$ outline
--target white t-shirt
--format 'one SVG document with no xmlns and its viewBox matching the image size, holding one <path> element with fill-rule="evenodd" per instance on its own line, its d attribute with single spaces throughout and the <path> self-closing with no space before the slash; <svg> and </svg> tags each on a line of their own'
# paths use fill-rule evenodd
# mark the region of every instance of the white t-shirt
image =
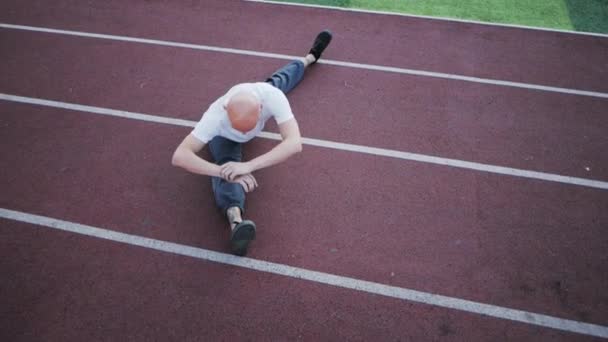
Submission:
<svg viewBox="0 0 608 342">
<path fill-rule="evenodd" d="M 191 134 L 203 143 L 207 143 L 216 136 L 221 136 L 233 141 L 242 143 L 251 140 L 261 132 L 266 122 L 269 118 L 273 117 L 278 125 L 285 122 L 294 117 L 288 101 L 284 93 L 277 88 L 265 82 L 260 82 L 256 83 L 245 83 L 239 84 L 233 87 L 224 95 L 211 104 L 195 127 Z M 225 109 L 225 106 L 232 95 L 240 91 L 250 91 L 259 99 L 262 105 L 261 114 L 256 127 L 252 130 L 244 134 L 232 127 Z"/>
</svg>

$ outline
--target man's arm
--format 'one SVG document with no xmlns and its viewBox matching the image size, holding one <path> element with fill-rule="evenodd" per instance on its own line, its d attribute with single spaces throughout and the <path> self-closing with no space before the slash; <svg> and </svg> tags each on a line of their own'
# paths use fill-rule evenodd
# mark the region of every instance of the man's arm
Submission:
<svg viewBox="0 0 608 342">
<path fill-rule="evenodd" d="M 222 165 L 220 175 L 224 178 L 232 180 L 241 175 L 248 174 L 257 170 L 264 168 L 283 162 L 291 156 L 302 151 L 302 146 L 301 137 L 297 121 L 293 118 L 279 125 L 279 129 L 283 140 L 270 151 L 262 155 L 247 162 L 242 163 L 232 162 Z"/>
<path fill-rule="evenodd" d="M 197 154 L 205 145 L 205 143 L 201 142 L 191 134 L 189 134 L 176 149 L 172 158 L 172 165 L 183 168 L 190 172 L 202 175 L 221 177 L 220 172 L 220 166 L 209 162 L 201 158 Z"/>
</svg>

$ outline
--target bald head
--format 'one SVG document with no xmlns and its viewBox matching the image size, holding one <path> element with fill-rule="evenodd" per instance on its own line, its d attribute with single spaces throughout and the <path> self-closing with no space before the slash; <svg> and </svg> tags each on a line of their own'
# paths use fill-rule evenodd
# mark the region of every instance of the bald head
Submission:
<svg viewBox="0 0 608 342">
<path fill-rule="evenodd" d="M 259 100 L 253 93 L 246 91 L 241 91 L 234 94 L 229 100 L 226 105 L 226 109 L 228 114 L 229 119 L 233 128 L 243 133 L 253 130 L 257 124 L 261 110 L 261 105 Z"/>
</svg>

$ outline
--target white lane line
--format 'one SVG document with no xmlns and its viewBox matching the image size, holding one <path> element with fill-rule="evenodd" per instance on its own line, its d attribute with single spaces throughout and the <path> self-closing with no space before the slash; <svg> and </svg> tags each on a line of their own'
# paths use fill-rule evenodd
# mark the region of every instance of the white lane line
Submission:
<svg viewBox="0 0 608 342">
<path fill-rule="evenodd" d="M 371 70 L 428 77 L 454 80 L 492 85 L 543 91 L 548 92 L 603 98 L 608 98 L 608 93 L 581 90 L 548 86 L 533 84 L 482 78 L 475 77 L 418 70 L 398 68 L 356 63 L 327 60 L 320 60 L 319 63 L 346 67 L 358 69 Z"/>
<path fill-rule="evenodd" d="M 321 59 L 318 63 L 343 67 L 419 76 L 452 80 L 518 88 L 556 93 L 603 98 L 608 98 L 608 93 L 550 86 L 526 83 L 474 77 L 461 75 L 428 71 L 349 62 L 325 59 Z M 0 28 L 57 34 L 100 39 L 157 45 L 234 54 L 270 58 L 285 60 L 292 60 L 301 57 L 289 55 L 219 47 L 160 40 L 103 34 L 38 27 L 0 23 Z"/>
<path fill-rule="evenodd" d="M 541 172 L 513 168 L 440 157 L 380 148 L 336 142 L 310 138 L 303 138 L 303 143 L 307 145 L 373 155 L 440 165 L 491 173 L 539 180 L 608 190 L 608 182 Z M 144 121 L 180 126 L 195 127 L 196 121 L 186 120 L 105 108 L 34 98 L 0 93 L 0 100 L 78 111 Z M 258 137 L 274 140 L 282 140 L 281 136 L 277 133 L 261 132 Z"/>
<path fill-rule="evenodd" d="M 472 301 L 372 282 L 275 263 L 243 257 L 237 257 L 232 255 L 155 239 L 143 237 L 57 219 L 53 218 L 0 208 L 0 217 L 7 219 L 51 228 L 88 236 L 175 254 L 244 268 L 344 288 L 366 293 L 379 295 L 409 301 L 488 316 L 500 319 L 515 321 L 570 332 L 600 337 L 608 338 L 608 327 L 550 316 L 536 313 Z"/>
<path fill-rule="evenodd" d="M 291 3 L 266 0 L 243 0 L 245 1 L 261 3 L 299 7 L 315 8 L 333 10 L 348 12 L 362 13 L 383 15 L 398 16 L 443 21 L 482 25 L 487 26 L 491 26 L 541 31 L 562 33 L 578 35 L 608 38 L 608 34 L 579 31 L 573 31 L 540 27 L 513 24 L 499 23 L 494 23 L 472 20 L 443 17 L 430 16 L 393 12 L 374 10 L 368 10 L 356 8 L 349 8 L 332 6 L 289 2 Z"/>
</svg>

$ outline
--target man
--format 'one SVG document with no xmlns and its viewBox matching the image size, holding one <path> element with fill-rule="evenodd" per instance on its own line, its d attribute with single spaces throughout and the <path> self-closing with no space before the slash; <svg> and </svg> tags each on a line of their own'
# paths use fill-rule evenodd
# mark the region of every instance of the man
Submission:
<svg viewBox="0 0 608 342">
<path fill-rule="evenodd" d="M 303 77 L 305 69 L 316 62 L 332 39 L 331 31 L 325 30 L 318 34 L 309 52 L 304 58 L 292 61 L 277 71 L 264 82 L 238 84 L 232 88 L 223 96 L 213 102 L 192 131 L 177 148 L 173 155 L 172 164 L 197 174 L 211 176 L 213 190 L 217 206 L 225 213 L 231 227 L 231 249 L 234 254 L 242 256 L 246 254 L 250 242 L 255 238 L 256 226 L 251 220 L 243 220 L 245 200 L 245 192 L 251 192 L 259 185 L 253 175 L 254 171 L 280 163 L 302 150 L 301 137 L 298 126 L 285 95 L 297 85 Z M 273 117 L 277 123 L 283 140 L 270 151 L 246 162 L 242 162 L 241 144 L 253 139 L 263 128 L 267 120 Z M 209 162 L 196 155 L 208 144 L 214 163 Z"/>
</svg>

